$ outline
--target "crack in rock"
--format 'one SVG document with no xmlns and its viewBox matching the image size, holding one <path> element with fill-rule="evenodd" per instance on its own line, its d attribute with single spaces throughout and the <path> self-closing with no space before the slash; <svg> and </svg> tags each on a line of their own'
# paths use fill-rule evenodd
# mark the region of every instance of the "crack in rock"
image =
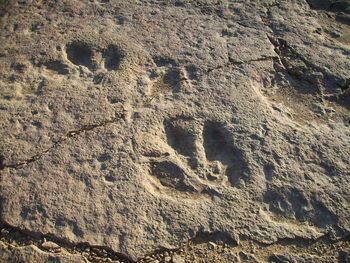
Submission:
<svg viewBox="0 0 350 263">
<path fill-rule="evenodd" d="M 279 58 L 276 56 L 264 56 L 260 58 L 243 61 L 238 61 L 231 59 L 230 57 L 228 62 L 222 65 L 217 66 L 206 70 L 206 73 L 209 73 L 216 70 L 222 69 L 226 67 L 233 66 L 239 66 L 256 62 L 267 61 L 274 61 Z"/>
<path fill-rule="evenodd" d="M 0 110 L 4 116 L 3 139 L 0 156 L 0 206 L 1 250 L 5 251 L 4 261 L 13 261 L 11 257 L 32 261 L 38 256 L 64 262 L 65 254 L 90 261 L 155 262 L 176 262 L 172 255 L 185 255 L 184 262 L 240 262 L 269 261 L 268 257 L 275 253 L 299 254 L 304 253 L 333 262 L 341 250 L 350 249 L 348 214 L 349 210 L 349 107 L 323 98 L 332 94 L 341 94 L 350 99 L 347 35 L 348 30 L 338 23 L 336 14 L 310 10 L 304 0 L 233 1 L 219 0 L 124 1 L 120 0 L 80 1 L 10 1 L 15 3 L 4 17 L 1 11 L 3 48 L 0 52 Z M 334 37 L 325 30 L 317 30 L 325 25 L 335 29 Z"/>
<path fill-rule="evenodd" d="M 273 46 L 276 53 L 279 57 L 281 64 L 286 71 L 289 75 L 295 77 L 296 79 L 305 81 L 312 85 L 316 85 L 320 87 L 318 88 L 324 87 L 329 90 L 336 90 L 336 88 L 341 88 L 345 86 L 344 81 L 326 71 L 327 70 L 316 65 L 308 60 L 297 52 L 294 48 L 289 45 L 287 41 L 281 38 L 275 38 L 268 35 L 268 38 Z M 304 64 L 305 68 L 296 67 L 293 63 L 298 60 Z M 319 91 L 322 93 L 322 90 Z"/>
<path fill-rule="evenodd" d="M 100 127 L 103 127 L 109 124 L 116 122 L 116 121 L 121 119 L 125 119 L 125 116 L 123 112 L 121 112 L 116 114 L 116 116 L 110 119 L 108 119 L 96 124 L 90 124 L 82 126 L 80 129 L 76 130 L 70 131 L 56 141 L 53 142 L 52 146 L 48 148 L 40 153 L 34 155 L 28 159 L 16 163 L 10 164 L 6 164 L 3 156 L 0 156 L 0 170 L 3 170 L 7 168 L 17 169 L 29 164 L 37 161 L 43 157 L 45 155 L 49 153 L 68 139 L 73 138 L 79 135 L 84 132 L 93 130 Z"/>
<path fill-rule="evenodd" d="M 121 253 L 116 252 L 112 249 L 108 247 L 104 246 L 92 245 L 86 242 L 74 243 L 68 240 L 62 239 L 55 236 L 51 234 L 47 234 L 39 232 L 34 232 L 26 230 L 16 227 L 10 225 L 5 222 L 1 222 L 1 228 L 0 237 L 6 241 L 6 243 L 10 244 L 14 241 L 21 246 L 33 244 L 42 249 L 50 251 L 43 244 L 48 241 L 53 243 L 55 246 L 57 252 L 58 250 L 58 246 L 65 249 L 69 253 L 75 254 L 78 253 L 88 253 L 87 260 L 94 261 L 108 258 L 114 260 L 118 260 L 127 263 L 131 263 L 135 261 L 126 256 Z"/>
<path fill-rule="evenodd" d="M 84 258 L 90 261 L 97 262 L 112 260 L 126 263 L 147 262 L 151 259 L 172 253 L 179 253 L 186 244 L 206 244 L 214 246 L 221 244 L 234 248 L 244 247 L 243 243 L 248 242 L 258 248 L 264 250 L 273 246 L 278 246 L 294 248 L 308 248 L 318 244 L 325 246 L 333 246 L 338 243 L 343 242 L 350 243 L 350 235 L 347 235 L 340 239 L 334 240 L 327 234 L 323 235 L 318 238 L 313 239 L 309 239 L 297 236 L 292 238 L 281 238 L 271 243 L 263 243 L 256 241 L 244 236 L 240 236 L 235 235 L 234 237 L 227 233 L 218 231 L 214 232 L 199 231 L 191 238 L 178 247 L 173 249 L 161 248 L 137 260 L 134 260 L 121 253 L 116 252 L 109 247 L 96 245 L 92 245 L 87 242 L 83 242 L 75 243 L 68 240 L 59 238 L 54 235 L 24 230 L 18 227 L 12 226 L 6 222 L 2 222 L 0 228 L 0 236 L 1 240 L 10 246 L 15 247 L 22 247 L 28 245 L 33 245 L 45 251 L 57 254 L 61 253 L 63 248 L 66 253 L 73 254 L 82 254 Z"/>
</svg>

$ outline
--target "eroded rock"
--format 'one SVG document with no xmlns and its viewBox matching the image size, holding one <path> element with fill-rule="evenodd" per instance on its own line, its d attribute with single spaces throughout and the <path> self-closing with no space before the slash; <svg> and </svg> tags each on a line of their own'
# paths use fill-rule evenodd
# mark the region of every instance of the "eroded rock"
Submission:
<svg viewBox="0 0 350 263">
<path fill-rule="evenodd" d="M 315 258 L 323 260 L 346 257 L 338 251 L 347 251 L 349 231 L 350 135 L 348 83 L 350 78 L 349 48 L 350 38 L 346 17 L 348 1 L 128 1 L 72 1 L 48 1 L 44 3 L 8 1 L 1 10 L 0 87 L 0 115 L 1 223 L 6 227 L 2 234 L 5 261 L 18 254 L 21 260 L 36 261 L 54 259 L 73 261 L 109 259 L 124 261 L 173 260 L 177 254 L 188 263 L 203 258 L 211 262 L 257 261 Z M 288 251 L 295 245 L 310 256 Z M 58 247 L 41 239 L 49 235 Z M 65 255 L 75 247 L 80 255 Z M 308 243 L 315 241 L 321 247 L 316 250 Z M 14 229 L 21 230 L 20 238 L 13 235 Z M 218 246 L 208 252 L 210 241 Z"/>
</svg>

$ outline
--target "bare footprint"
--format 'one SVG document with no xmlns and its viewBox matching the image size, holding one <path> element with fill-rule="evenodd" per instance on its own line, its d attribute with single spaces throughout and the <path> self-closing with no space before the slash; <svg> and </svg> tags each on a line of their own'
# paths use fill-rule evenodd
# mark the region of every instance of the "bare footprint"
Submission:
<svg viewBox="0 0 350 263">
<path fill-rule="evenodd" d="M 208 180 L 212 180 L 216 178 L 218 174 L 223 173 L 227 176 L 228 180 L 232 186 L 239 186 L 241 179 L 245 180 L 248 173 L 248 166 L 244 158 L 243 152 L 239 149 L 235 147 L 230 136 L 230 134 L 222 124 L 216 122 L 208 121 L 204 123 L 203 132 L 203 144 L 207 160 L 211 163 L 212 172 L 209 176 Z"/>
</svg>

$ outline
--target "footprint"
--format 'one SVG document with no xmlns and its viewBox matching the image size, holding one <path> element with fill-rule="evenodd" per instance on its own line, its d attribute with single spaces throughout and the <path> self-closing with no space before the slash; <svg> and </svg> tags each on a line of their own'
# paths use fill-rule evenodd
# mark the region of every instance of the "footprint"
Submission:
<svg viewBox="0 0 350 263">
<path fill-rule="evenodd" d="M 179 191 L 186 192 L 197 192 L 196 188 L 190 181 L 184 170 L 174 163 L 170 161 L 162 161 L 160 162 L 151 162 L 150 167 L 152 173 L 160 182 L 163 186 L 173 188 Z"/>
<path fill-rule="evenodd" d="M 188 79 L 192 81 L 199 80 L 200 74 L 199 69 L 194 65 L 189 65 L 185 67 Z"/>
<path fill-rule="evenodd" d="M 19 73 L 23 73 L 27 70 L 28 66 L 24 63 L 11 63 L 11 69 Z"/>
<path fill-rule="evenodd" d="M 160 83 L 157 85 L 163 86 L 163 90 L 170 90 L 174 93 L 175 92 L 179 92 L 181 87 L 181 81 L 184 80 L 183 75 L 179 67 L 178 68 L 178 64 L 174 59 L 167 57 L 157 56 L 152 58 L 157 67 L 160 68 L 161 74 L 156 74 L 162 76 L 159 80 Z"/>
<path fill-rule="evenodd" d="M 313 222 L 316 226 L 324 228 L 328 226 L 337 224 L 338 218 L 332 211 L 327 208 L 327 202 L 323 202 L 317 194 L 318 193 L 312 193 L 310 194 L 297 188 L 289 187 L 279 188 L 275 187 L 273 188 L 268 188 L 264 196 L 263 201 L 269 205 L 269 210 L 274 213 L 280 216 L 291 219 L 295 219 L 299 221 L 309 221 Z"/>
<path fill-rule="evenodd" d="M 44 63 L 44 66 L 48 69 L 55 72 L 60 75 L 65 75 L 69 74 L 69 69 L 68 65 L 65 64 L 60 61 L 56 60 L 52 60 L 54 61 L 49 61 Z"/>
<path fill-rule="evenodd" d="M 194 124 L 192 119 L 184 117 L 180 117 L 164 121 L 164 125 L 167 142 L 172 148 L 180 154 L 186 157 L 189 157 L 189 164 L 193 170 L 198 165 L 195 157 L 196 155 L 196 137 Z"/>
<path fill-rule="evenodd" d="M 219 123 L 215 122 L 208 121 L 204 123 L 203 132 L 203 144 L 207 160 L 213 164 L 218 161 L 222 164 L 220 170 L 224 172 L 232 186 L 239 186 L 241 179 L 245 180 L 249 171 L 248 166 L 244 158 L 243 152 L 235 147 L 233 143 L 229 133 L 223 125 Z M 218 164 L 212 165 L 213 169 L 211 177 L 215 178 L 218 171 Z"/>
<path fill-rule="evenodd" d="M 204 126 L 203 131 L 204 147 L 207 159 L 210 161 L 220 160 L 223 163 L 229 163 L 230 154 L 231 148 L 230 144 L 226 138 L 225 139 L 224 128 L 218 123 L 210 122 L 206 122 Z"/>
<path fill-rule="evenodd" d="M 172 86 L 176 86 L 179 83 L 180 79 L 180 73 L 178 69 L 171 69 L 167 71 L 163 77 L 163 82 L 168 85 Z"/>
<path fill-rule="evenodd" d="M 121 62 L 124 56 L 123 52 L 120 49 L 120 48 L 115 45 L 109 45 L 105 51 L 103 52 L 102 56 L 104 59 L 104 66 L 108 71 L 117 70 L 119 69 Z"/>
<path fill-rule="evenodd" d="M 230 136 L 230 132 L 220 123 L 208 121 L 204 122 L 204 125 L 190 117 L 182 116 L 171 118 L 163 121 L 166 142 L 163 142 L 163 146 L 158 145 L 155 149 L 162 148 L 167 155 L 159 154 L 155 155 L 143 154 L 148 160 L 150 174 L 159 180 L 159 183 L 165 187 L 173 189 L 181 192 L 200 193 L 212 195 L 220 192 L 218 187 L 228 184 L 237 187 L 242 184 L 242 180 L 246 179 L 249 171 L 248 166 L 241 151 L 235 147 Z M 169 150 L 169 145 L 174 151 Z M 151 149 L 153 147 L 146 147 Z"/>
<path fill-rule="evenodd" d="M 151 75 L 154 80 L 150 89 L 150 101 L 161 94 L 167 95 L 177 93 L 181 90 L 181 83 L 183 79 L 181 77 L 181 73 L 179 69 L 175 68 L 170 68 L 172 69 L 167 69 L 167 71 L 160 73 L 155 72 L 151 72 L 152 75 Z"/>
<path fill-rule="evenodd" d="M 91 47 L 87 44 L 83 42 L 79 41 L 74 41 L 70 43 L 66 46 L 66 48 L 67 58 L 74 64 L 78 66 L 81 65 L 86 67 L 91 70 L 92 70 L 96 69 L 96 65 L 93 60 L 93 52 Z"/>
<path fill-rule="evenodd" d="M 181 77 L 181 73 L 179 69 L 175 68 L 171 68 L 164 75 L 162 80 L 165 85 L 171 88 L 173 92 L 178 92 L 180 89 L 181 82 L 182 78 Z"/>
</svg>

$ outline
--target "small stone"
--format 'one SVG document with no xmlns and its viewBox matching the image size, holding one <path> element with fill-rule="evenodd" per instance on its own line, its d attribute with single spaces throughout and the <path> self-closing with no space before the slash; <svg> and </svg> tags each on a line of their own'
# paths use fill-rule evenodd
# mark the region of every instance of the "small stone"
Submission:
<svg viewBox="0 0 350 263">
<path fill-rule="evenodd" d="M 338 31 L 333 31 L 330 33 L 332 37 L 338 38 L 342 36 L 342 33 Z"/>
<path fill-rule="evenodd" d="M 51 241 L 47 241 L 43 243 L 42 242 L 41 247 L 44 249 L 50 251 L 56 251 L 54 252 L 58 251 L 57 252 L 60 250 L 60 246 L 55 243 Z"/>
<path fill-rule="evenodd" d="M 323 103 L 318 102 L 314 102 L 313 104 L 312 102 L 311 109 L 312 111 L 319 114 L 324 115 L 326 114 L 324 113 L 326 113 L 323 105 L 321 104 Z"/>
<path fill-rule="evenodd" d="M 170 256 L 166 256 L 165 258 L 164 256 L 164 262 L 171 262 L 172 258 Z"/>
<path fill-rule="evenodd" d="M 214 250 L 217 248 L 217 244 L 216 244 L 213 242 L 209 242 L 208 245 L 209 249 Z"/>
<path fill-rule="evenodd" d="M 242 261 L 251 262 L 258 262 L 254 255 L 252 254 L 250 254 L 242 251 L 240 252 L 239 253 L 239 257 Z"/>
<path fill-rule="evenodd" d="M 238 246 L 240 243 L 240 236 L 238 234 L 234 234 L 234 239 L 236 242 Z"/>
</svg>

